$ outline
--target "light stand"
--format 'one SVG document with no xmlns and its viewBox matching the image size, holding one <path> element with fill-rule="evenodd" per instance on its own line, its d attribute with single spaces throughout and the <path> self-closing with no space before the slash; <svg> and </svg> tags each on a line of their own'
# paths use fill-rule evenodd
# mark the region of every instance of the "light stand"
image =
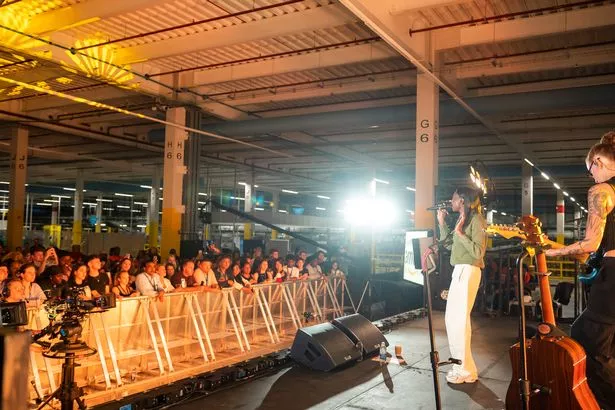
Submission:
<svg viewBox="0 0 615 410">
<path fill-rule="evenodd" d="M 438 370 L 440 366 L 452 364 L 460 365 L 462 361 L 458 359 L 450 358 L 447 361 L 439 362 L 439 353 L 436 349 L 435 342 L 435 336 L 433 326 L 431 292 L 430 279 L 429 275 L 435 271 L 437 266 L 434 258 L 435 248 L 437 248 L 437 244 L 431 246 L 424 252 L 422 262 L 422 272 L 424 276 L 425 290 L 427 302 L 427 311 L 429 331 L 430 343 L 431 348 L 430 355 L 432 370 L 436 406 L 436 410 L 441 410 L 441 398 L 439 380 Z M 427 267 L 427 261 L 428 259 L 432 267 L 430 268 Z"/>
</svg>

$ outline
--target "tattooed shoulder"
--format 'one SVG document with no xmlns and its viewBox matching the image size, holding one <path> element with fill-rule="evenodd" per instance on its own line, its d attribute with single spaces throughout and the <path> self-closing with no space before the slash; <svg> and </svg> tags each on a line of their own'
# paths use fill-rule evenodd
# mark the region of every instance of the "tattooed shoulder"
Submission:
<svg viewBox="0 0 615 410">
<path fill-rule="evenodd" d="M 592 187 L 589 191 L 588 200 L 589 214 L 597 216 L 601 218 L 606 218 L 609 212 L 609 204 L 613 202 L 610 199 L 610 193 L 603 184 L 599 184 Z"/>
</svg>

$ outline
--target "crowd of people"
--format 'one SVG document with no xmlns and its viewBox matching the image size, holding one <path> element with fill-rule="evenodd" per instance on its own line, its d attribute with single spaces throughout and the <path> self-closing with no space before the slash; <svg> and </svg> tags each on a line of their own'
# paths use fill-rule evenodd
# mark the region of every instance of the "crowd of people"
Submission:
<svg viewBox="0 0 615 410">
<path fill-rule="evenodd" d="M 98 298 L 112 293 L 118 299 L 140 296 L 157 296 L 162 299 L 167 292 L 196 291 L 218 291 L 224 288 L 232 288 L 246 292 L 252 292 L 251 286 L 257 284 L 344 276 L 337 262 L 328 260 L 325 252 L 319 251 L 309 257 L 305 250 L 299 250 L 282 258 L 278 250 L 272 248 L 266 256 L 260 246 L 242 256 L 239 251 L 223 252 L 212 243 L 192 257 L 181 260 L 176 251 L 172 249 L 164 262 L 156 248 L 140 252 L 134 257 L 128 254 L 121 256 L 119 248 L 112 248 L 108 254 L 83 255 L 77 246 L 69 252 L 52 247 L 44 248 L 35 239 L 34 244 L 7 253 L 0 244 L 0 290 L 3 302 L 18 302 L 25 301 L 28 307 L 39 307 L 47 298 L 63 298 L 75 294 L 84 299 Z"/>
</svg>

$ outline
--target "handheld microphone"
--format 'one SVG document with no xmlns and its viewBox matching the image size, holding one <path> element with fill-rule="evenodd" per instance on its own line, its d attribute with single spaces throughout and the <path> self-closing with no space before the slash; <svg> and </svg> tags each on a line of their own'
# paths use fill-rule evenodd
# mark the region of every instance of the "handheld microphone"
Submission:
<svg viewBox="0 0 615 410">
<path fill-rule="evenodd" d="M 452 204 L 452 201 L 450 200 L 446 200 L 448 201 L 443 201 L 435 205 L 428 208 L 427 209 L 427 210 L 432 211 L 438 211 L 436 210 L 451 208 Z"/>
</svg>

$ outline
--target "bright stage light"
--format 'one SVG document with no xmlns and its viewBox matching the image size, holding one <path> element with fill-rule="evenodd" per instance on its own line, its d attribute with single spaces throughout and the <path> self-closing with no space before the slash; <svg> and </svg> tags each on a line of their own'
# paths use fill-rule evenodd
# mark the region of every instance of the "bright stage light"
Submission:
<svg viewBox="0 0 615 410">
<path fill-rule="evenodd" d="M 397 220 L 399 211 L 391 202 L 383 199 L 360 198 L 357 198 L 346 201 L 345 207 L 343 211 L 345 220 L 351 224 L 357 226 L 386 227 Z"/>
</svg>

